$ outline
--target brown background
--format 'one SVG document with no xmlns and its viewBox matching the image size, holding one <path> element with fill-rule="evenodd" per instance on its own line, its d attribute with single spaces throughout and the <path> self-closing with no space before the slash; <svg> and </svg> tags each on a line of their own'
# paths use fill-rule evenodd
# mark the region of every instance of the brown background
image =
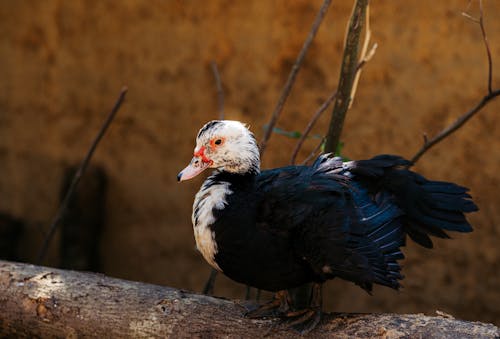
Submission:
<svg viewBox="0 0 500 339">
<path fill-rule="evenodd" d="M 248 122 L 259 138 L 321 1 L 23 1 L 8 0 L 0 2 L 0 210 L 27 220 L 29 229 L 22 243 L 23 260 L 32 260 L 41 243 L 42 235 L 56 211 L 63 167 L 80 161 L 123 84 L 130 88 L 126 103 L 99 148 L 93 163 L 103 165 L 109 176 L 106 225 L 100 253 L 105 274 L 200 291 L 210 269 L 195 251 L 190 221 L 191 204 L 202 178 L 178 185 L 175 174 L 190 160 L 195 134 L 203 123 L 216 117 L 217 100 L 210 62 L 216 60 L 221 70 L 226 97 L 226 117 Z M 364 69 L 356 97 L 344 128 L 345 155 L 356 160 L 382 153 L 396 153 L 410 158 L 422 144 L 422 133 L 433 135 L 475 104 L 486 91 L 487 62 L 478 26 L 460 16 L 469 1 L 386 1 L 374 1 L 371 9 L 373 40 L 380 45 L 375 56 Z M 377 287 L 372 298 L 356 287 L 340 281 L 330 281 L 326 294 L 328 310 L 367 312 L 424 312 L 432 315 L 436 309 L 467 319 L 500 322 L 499 224 L 500 100 L 496 100 L 458 132 L 423 157 L 415 168 L 430 178 L 453 181 L 469 187 L 481 210 L 470 218 L 476 229 L 471 235 L 454 235 L 454 241 L 436 241 L 436 250 L 428 251 L 410 244 L 405 251 L 408 259 L 404 261 L 405 287 L 400 293 Z M 288 130 L 301 130 L 313 112 L 336 86 L 345 27 L 352 1 L 334 1 L 303 66 L 278 126 Z M 274 134 L 263 163 L 264 168 L 286 165 L 296 140 Z M 500 2 L 485 1 L 486 25 L 495 63 L 500 64 Z M 244 287 L 220 277 L 215 294 L 228 297 L 243 297 Z M 314 132 L 323 135 L 329 118 L 325 115 Z M 314 146 L 315 140 L 307 143 L 300 157 L 305 158 Z M 57 265 L 56 245 L 46 264 Z M 500 86 L 500 72 L 494 74 L 494 84 Z"/>
</svg>

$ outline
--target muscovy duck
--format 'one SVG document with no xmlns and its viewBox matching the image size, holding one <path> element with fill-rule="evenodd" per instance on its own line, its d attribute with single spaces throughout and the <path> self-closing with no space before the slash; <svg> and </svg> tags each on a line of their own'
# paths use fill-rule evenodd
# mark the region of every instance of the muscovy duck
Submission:
<svg viewBox="0 0 500 339">
<path fill-rule="evenodd" d="M 473 230 L 463 214 L 478 210 L 466 188 L 449 182 L 431 181 L 405 167 L 411 163 L 397 155 L 380 155 L 368 160 L 343 162 L 341 158 L 320 155 L 312 166 L 291 166 L 261 171 L 259 151 L 255 138 L 246 126 L 239 121 L 217 120 L 206 123 L 198 133 L 193 157 L 190 164 L 178 174 L 178 181 L 189 180 L 208 168 L 216 169 L 206 180 L 194 200 L 192 220 L 197 248 L 210 265 L 234 280 L 260 289 L 277 292 L 274 300 L 251 312 L 249 316 L 256 317 L 265 316 L 278 311 L 284 316 L 295 317 L 291 323 L 305 331 L 311 330 L 320 321 L 321 301 L 321 284 L 335 277 L 351 281 L 371 293 L 373 283 L 398 289 L 403 278 L 398 260 L 405 258 L 399 248 L 405 245 L 406 235 L 419 244 L 430 249 L 433 245 L 429 235 L 448 239 L 447 231 L 469 232 Z M 310 308 L 302 311 L 291 311 L 286 290 L 310 282 L 314 283 Z"/>
</svg>

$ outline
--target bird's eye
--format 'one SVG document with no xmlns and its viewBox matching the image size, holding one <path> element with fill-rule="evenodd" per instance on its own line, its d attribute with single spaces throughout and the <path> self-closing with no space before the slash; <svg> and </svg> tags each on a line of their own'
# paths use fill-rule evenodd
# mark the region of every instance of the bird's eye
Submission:
<svg viewBox="0 0 500 339">
<path fill-rule="evenodd" d="M 213 149 L 214 148 L 223 144 L 224 142 L 224 138 L 214 138 L 210 140 L 210 145 Z"/>
</svg>

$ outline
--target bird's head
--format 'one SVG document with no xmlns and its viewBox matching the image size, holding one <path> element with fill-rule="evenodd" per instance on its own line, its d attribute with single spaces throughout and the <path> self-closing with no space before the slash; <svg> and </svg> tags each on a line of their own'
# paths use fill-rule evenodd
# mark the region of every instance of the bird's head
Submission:
<svg viewBox="0 0 500 339">
<path fill-rule="evenodd" d="M 201 128 L 196 138 L 196 146 L 194 150 L 194 155 L 189 165 L 178 174 L 178 181 L 189 180 L 208 168 L 215 168 L 226 172 L 242 174 L 252 173 L 257 174 L 260 170 L 260 163 L 259 150 L 255 139 L 253 135 L 245 125 L 238 121 L 222 120 L 215 120 L 207 123 Z"/>
</svg>

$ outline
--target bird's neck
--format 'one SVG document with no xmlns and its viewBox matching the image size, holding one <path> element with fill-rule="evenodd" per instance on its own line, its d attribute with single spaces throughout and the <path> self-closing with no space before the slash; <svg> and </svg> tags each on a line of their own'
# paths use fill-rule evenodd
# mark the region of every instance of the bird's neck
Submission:
<svg viewBox="0 0 500 339">
<path fill-rule="evenodd" d="M 221 270 L 215 261 L 215 256 L 218 251 L 218 247 L 215 241 L 215 234 L 212 226 L 222 214 L 226 213 L 228 209 L 231 209 L 230 202 L 236 195 L 246 194 L 253 186 L 254 179 L 258 173 L 250 172 L 243 174 L 233 173 L 225 171 L 216 170 L 211 176 L 206 179 L 198 193 L 196 194 L 193 206 L 192 222 L 197 247 L 209 264 L 216 269 Z"/>
<path fill-rule="evenodd" d="M 194 229 L 202 229 L 209 228 L 216 220 L 218 215 L 227 209 L 230 200 L 235 197 L 235 194 L 239 196 L 247 194 L 250 191 L 252 191 L 255 179 L 258 173 L 250 173 L 241 174 L 217 170 L 212 175 L 207 178 L 196 195 L 193 206 L 192 220 Z"/>
<path fill-rule="evenodd" d="M 254 156 L 254 158 L 244 158 L 234 159 L 228 160 L 224 166 L 217 170 L 217 174 L 219 174 L 224 177 L 225 175 L 230 176 L 234 175 L 236 178 L 241 177 L 254 176 L 260 174 L 260 160 L 257 152 L 257 156 Z"/>
<path fill-rule="evenodd" d="M 214 180 L 218 182 L 227 182 L 232 184 L 235 183 L 247 181 L 253 181 L 254 178 L 260 174 L 260 167 L 251 167 L 243 171 L 236 171 L 223 169 L 219 169 L 213 172 L 211 176 L 206 180 Z"/>
</svg>

